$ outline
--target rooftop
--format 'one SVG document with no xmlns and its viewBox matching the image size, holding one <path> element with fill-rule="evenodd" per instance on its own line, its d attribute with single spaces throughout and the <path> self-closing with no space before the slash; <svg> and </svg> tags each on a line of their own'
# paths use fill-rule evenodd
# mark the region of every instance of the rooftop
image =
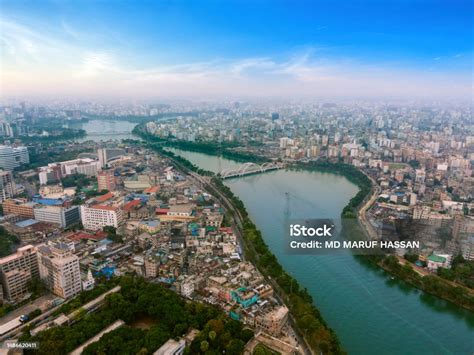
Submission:
<svg viewBox="0 0 474 355">
<path fill-rule="evenodd" d="M 444 257 L 433 254 L 428 257 L 428 260 L 433 262 L 444 263 L 446 262 L 446 258 L 444 258 Z"/>
<path fill-rule="evenodd" d="M 34 219 L 28 219 L 23 221 L 18 222 L 15 224 L 17 227 L 24 228 L 31 226 L 35 224 L 40 223 Z"/>
<path fill-rule="evenodd" d="M 105 194 L 97 197 L 94 199 L 98 202 L 104 202 L 114 197 L 114 194 L 111 192 L 109 192 Z"/>
</svg>

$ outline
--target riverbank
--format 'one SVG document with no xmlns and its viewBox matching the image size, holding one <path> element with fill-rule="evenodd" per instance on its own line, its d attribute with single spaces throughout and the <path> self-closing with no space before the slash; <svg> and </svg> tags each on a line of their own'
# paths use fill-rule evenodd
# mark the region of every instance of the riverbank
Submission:
<svg viewBox="0 0 474 355">
<path fill-rule="evenodd" d="M 383 257 L 379 256 L 366 259 L 380 267 L 390 274 L 419 289 L 427 293 L 443 299 L 470 311 L 474 313 L 474 291 L 460 285 L 456 285 L 434 274 L 422 275 L 415 270 L 411 263 L 407 261 L 402 264 L 395 256 L 392 255 Z"/>
<path fill-rule="evenodd" d="M 172 138 L 169 139 L 161 138 L 146 132 L 144 124 L 143 123 L 138 125 L 133 129 L 132 133 L 147 141 L 150 141 L 163 146 L 211 155 L 220 156 L 227 159 L 239 162 L 247 162 L 262 163 L 270 161 L 270 159 L 252 154 L 251 154 L 234 150 L 240 146 L 234 143 L 225 142 L 215 143 L 185 141 Z"/>
<path fill-rule="evenodd" d="M 243 203 L 223 182 L 220 178 L 207 171 L 205 175 L 213 176 L 210 182 L 211 186 L 225 196 L 236 210 L 241 221 L 237 225 L 241 230 L 245 257 L 250 261 L 269 279 L 278 295 L 283 300 L 290 310 L 294 324 L 301 335 L 305 334 L 304 338 L 313 351 L 328 354 L 344 354 L 336 335 L 323 319 L 319 311 L 313 304 L 313 299 L 306 289 L 302 288 L 297 281 L 285 271 L 262 238 L 262 234 L 251 220 Z M 181 167 L 197 173 L 204 171 L 185 159 L 181 157 L 175 160 Z M 160 153 L 174 159 L 176 155 L 155 144 L 149 146 Z"/>
<path fill-rule="evenodd" d="M 445 300 L 470 311 L 474 313 L 474 291 L 466 287 L 444 279 L 434 274 L 422 275 L 414 270 L 414 265 L 407 261 L 402 265 L 394 255 L 367 255 L 362 257 L 381 268 L 390 274 L 407 283 L 427 293 Z M 373 186 L 373 181 L 365 174 L 355 167 L 345 164 L 316 161 L 308 163 L 305 165 L 298 164 L 297 168 L 309 169 L 315 171 L 334 173 L 345 177 L 358 186 L 360 190 L 349 202 L 343 210 L 340 216 L 344 219 L 355 219 L 358 215 L 359 224 L 350 223 L 350 239 L 355 240 L 362 240 L 366 235 L 370 236 L 373 234 L 366 223 L 361 223 L 361 219 L 365 219 L 365 211 L 360 210 L 364 207 L 366 211 L 374 201 L 373 197 L 379 190 Z M 369 206 L 362 206 L 365 200 Z M 349 231 L 343 229 L 343 233 L 349 233 Z"/>
<path fill-rule="evenodd" d="M 19 139 L 25 144 L 34 144 L 38 143 L 47 144 L 63 141 L 75 140 L 86 137 L 86 131 L 82 129 L 75 129 L 61 128 L 57 130 L 61 133 L 56 133 L 43 136 L 42 135 L 30 136 L 20 136 Z"/>
</svg>

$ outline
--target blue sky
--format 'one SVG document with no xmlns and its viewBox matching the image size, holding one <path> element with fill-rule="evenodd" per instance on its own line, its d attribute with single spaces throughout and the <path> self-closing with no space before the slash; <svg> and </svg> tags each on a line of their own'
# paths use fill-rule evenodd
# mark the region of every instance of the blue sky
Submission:
<svg viewBox="0 0 474 355">
<path fill-rule="evenodd" d="M 472 89 L 473 41 L 473 16 L 472 1 L 419 1 L 415 0 L 381 1 L 194 1 L 5 1 L 1 2 L 0 35 L 2 54 L 2 96 L 51 94 L 119 96 L 316 96 L 372 96 L 469 97 Z"/>
</svg>

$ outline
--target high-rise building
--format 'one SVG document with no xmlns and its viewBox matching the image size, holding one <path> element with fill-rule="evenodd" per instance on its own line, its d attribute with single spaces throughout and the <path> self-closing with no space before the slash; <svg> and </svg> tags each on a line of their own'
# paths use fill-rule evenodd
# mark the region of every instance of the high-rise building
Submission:
<svg viewBox="0 0 474 355">
<path fill-rule="evenodd" d="M 34 209 L 34 219 L 44 222 L 58 224 L 62 228 L 67 228 L 72 225 L 80 221 L 80 210 L 79 206 L 73 206 L 69 207 L 61 206 L 55 206 L 37 205 Z"/>
<path fill-rule="evenodd" d="M 61 180 L 63 176 L 62 170 L 60 165 L 51 164 L 48 166 L 39 168 L 39 180 L 41 185 L 45 185 L 49 182 L 57 182 Z"/>
<path fill-rule="evenodd" d="M 82 283 L 80 269 L 79 258 L 74 254 L 69 245 L 62 243 L 58 243 L 51 245 L 43 245 L 38 247 L 39 265 L 40 278 L 45 282 L 48 288 L 56 295 L 66 299 L 71 298 L 79 294 L 82 289 Z"/>
<path fill-rule="evenodd" d="M 14 133 L 10 123 L 6 122 L 7 121 L 3 121 L 1 122 L 0 123 L 0 135 L 6 137 L 14 137 Z"/>
<path fill-rule="evenodd" d="M 97 176 L 98 186 L 98 191 L 106 190 L 110 191 L 114 191 L 116 187 L 116 178 L 113 170 L 104 170 L 100 172 L 99 172 Z"/>
<path fill-rule="evenodd" d="M 81 205 L 81 217 L 84 228 L 90 230 L 97 230 L 101 229 L 106 226 L 112 226 L 118 228 L 122 224 L 123 218 L 123 210 L 119 207 L 113 206 L 95 205 L 89 206 Z"/>
<path fill-rule="evenodd" d="M 4 145 L 0 145 L 0 168 L 6 170 L 10 171 L 24 164 L 29 164 L 29 155 L 27 147 L 22 146 L 18 147 L 13 147 Z"/>
<path fill-rule="evenodd" d="M 99 161 L 101 165 L 101 167 L 106 167 L 109 162 L 122 156 L 125 155 L 125 150 L 118 148 L 99 148 L 97 152 Z"/>
<path fill-rule="evenodd" d="M 38 259 L 37 250 L 34 246 L 28 245 L 18 249 L 15 253 L 0 259 L 0 280 L 3 287 L 3 294 L 6 299 L 10 301 L 15 301 L 20 300 L 28 291 L 28 283 L 32 278 L 39 277 Z"/>
<path fill-rule="evenodd" d="M 160 263 L 159 259 L 157 257 L 149 256 L 144 260 L 145 272 L 145 276 L 150 278 L 154 278 L 158 276 L 159 267 Z"/>
<path fill-rule="evenodd" d="M 2 202 L 9 198 L 12 198 L 15 194 L 16 190 L 16 186 L 13 180 L 13 177 L 11 171 L 0 171 L 0 202 Z"/>
</svg>

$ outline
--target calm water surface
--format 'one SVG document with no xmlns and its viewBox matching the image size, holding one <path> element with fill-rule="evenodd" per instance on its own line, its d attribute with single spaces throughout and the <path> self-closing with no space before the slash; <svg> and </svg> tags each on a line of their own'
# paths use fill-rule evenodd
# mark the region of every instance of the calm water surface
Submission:
<svg viewBox="0 0 474 355">
<path fill-rule="evenodd" d="M 98 141 L 118 140 L 127 139 L 140 139 L 131 133 L 136 124 L 131 122 L 125 121 L 101 120 L 92 120 L 85 122 L 78 122 L 68 123 L 67 128 L 84 129 L 88 135 L 77 140 L 81 142 L 89 140 Z"/>
</svg>

